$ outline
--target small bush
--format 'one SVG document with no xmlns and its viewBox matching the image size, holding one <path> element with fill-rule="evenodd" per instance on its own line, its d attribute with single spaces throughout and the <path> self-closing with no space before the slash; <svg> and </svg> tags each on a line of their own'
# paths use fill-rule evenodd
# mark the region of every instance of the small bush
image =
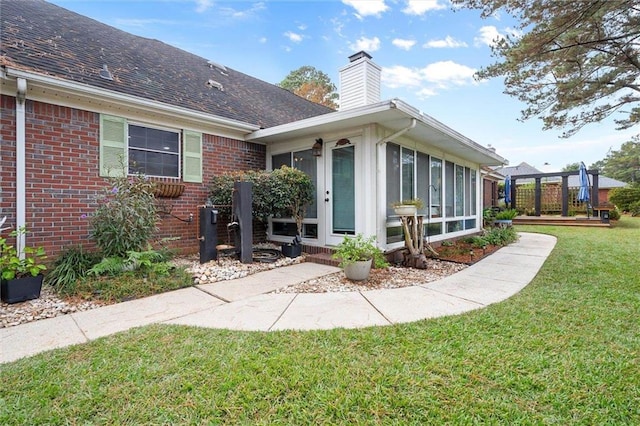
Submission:
<svg viewBox="0 0 640 426">
<path fill-rule="evenodd" d="M 128 251 L 139 251 L 144 248 L 151 239 L 156 230 L 157 214 L 153 192 L 153 183 L 149 181 L 142 175 L 110 178 L 110 185 L 99 200 L 99 206 L 91 218 L 92 229 L 91 234 L 103 255 L 107 257 L 126 257 Z"/>
<path fill-rule="evenodd" d="M 609 216 L 610 220 L 619 220 L 621 215 L 620 216 L 620 211 L 616 208 L 613 209 L 609 211 Z M 640 204 L 639 205 L 640 207 Z"/>
<path fill-rule="evenodd" d="M 497 220 L 511 220 L 517 216 L 519 212 L 515 209 L 507 209 L 496 213 L 495 218 Z"/>
<path fill-rule="evenodd" d="M 87 273 L 95 276 L 103 275 L 116 276 L 124 272 L 131 271 L 139 271 L 143 274 L 152 272 L 159 275 L 167 275 L 171 267 L 167 262 L 168 258 L 161 252 L 149 248 L 148 250 L 140 252 L 132 251 L 127 252 L 127 257 L 109 257 L 105 258 L 100 262 L 94 265 Z"/>
<path fill-rule="evenodd" d="M 77 282 L 87 276 L 87 272 L 101 259 L 98 254 L 84 251 L 81 247 L 71 247 L 62 252 L 55 261 L 53 269 L 46 275 L 45 280 L 50 285 L 59 293 L 69 295 L 74 294 L 76 290 Z"/>
</svg>

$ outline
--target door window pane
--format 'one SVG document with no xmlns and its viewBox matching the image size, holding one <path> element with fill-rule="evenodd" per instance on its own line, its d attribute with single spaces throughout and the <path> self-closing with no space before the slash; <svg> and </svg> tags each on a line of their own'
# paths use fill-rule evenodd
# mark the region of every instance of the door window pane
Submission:
<svg viewBox="0 0 640 426">
<path fill-rule="evenodd" d="M 346 234 L 355 234 L 355 168 L 354 146 L 346 147 L 332 150 L 332 183 L 333 205 L 333 233 Z"/>
</svg>

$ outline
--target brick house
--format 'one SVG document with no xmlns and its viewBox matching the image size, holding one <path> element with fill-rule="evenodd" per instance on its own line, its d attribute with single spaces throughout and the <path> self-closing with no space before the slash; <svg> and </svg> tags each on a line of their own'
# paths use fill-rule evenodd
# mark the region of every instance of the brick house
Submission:
<svg viewBox="0 0 640 426">
<path fill-rule="evenodd" d="M 0 215 L 7 215 L 9 226 L 27 226 L 30 245 L 42 245 L 51 256 L 72 245 L 90 246 L 88 221 L 81 216 L 95 209 L 95 197 L 106 185 L 105 177 L 117 170 L 122 157 L 130 171 L 142 171 L 154 181 L 178 185 L 182 192 L 159 198 L 166 211 L 159 224 L 160 237 L 179 237 L 173 244 L 184 251 L 197 251 L 196 225 L 184 221 L 206 202 L 210 178 L 225 171 L 273 168 L 286 164 L 310 173 L 316 186 L 317 202 L 308 210 L 303 235 L 306 246 L 326 247 L 334 245 L 346 234 L 377 235 L 381 248 L 388 249 L 402 245 L 399 220 L 388 207 L 392 201 L 419 196 L 427 201 L 423 212 L 428 233 L 434 241 L 477 232 L 482 224 L 481 166 L 500 166 L 506 161 L 493 151 L 474 142 L 400 100 L 380 100 L 380 69 L 364 51 L 352 56 L 340 73 L 341 109 L 337 111 L 315 104 L 269 83 L 157 41 L 135 36 L 41 0 L 3 0 L 0 4 L 2 27 L 0 54 L 0 184 Z M 292 228 L 290 220 L 274 220 L 267 231 L 271 241 L 289 241 Z"/>
</svg>

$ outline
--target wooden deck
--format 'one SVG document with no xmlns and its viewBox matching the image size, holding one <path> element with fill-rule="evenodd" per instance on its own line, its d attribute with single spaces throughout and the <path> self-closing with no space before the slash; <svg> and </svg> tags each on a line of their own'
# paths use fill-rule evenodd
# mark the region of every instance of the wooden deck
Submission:
<svg viewBox="0 0 640 426">
<path fill-rule="evenodd" d="M 611 223 L 603 223 L 599 217 L 573 216 L 575 217 L 551 216 L 519 216 L 513 219 L 513 225 L 546 225 L 569 226 L 598 227 L 611 227 Z"/>
</svg>

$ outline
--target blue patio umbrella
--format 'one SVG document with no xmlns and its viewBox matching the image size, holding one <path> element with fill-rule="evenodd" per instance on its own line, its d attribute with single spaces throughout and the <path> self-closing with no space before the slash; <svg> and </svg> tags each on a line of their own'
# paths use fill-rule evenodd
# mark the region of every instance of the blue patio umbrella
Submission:
<svg viewBox="0 0 640 426">
<path fill-rule="evenodd" d="M 579 182 L 579 189 L 577 197 L 577 202 L 584 202 L 588 203 L 590 199 L 589 186 L 589 180 L 586 167 L 584 163 L 585 162 L 581 162 L 579 170 L 579 176 L 578 174 Z M 587 203 L 587 216 L 589 216 L 589 206 Z"/>
<path fill-rule="evenodd" d="M 504 192 L 505 190 L 505 204 L 507 204 L 511 203 L 511 176 L 507 175 L 505 179 Z"/>
</svg>

